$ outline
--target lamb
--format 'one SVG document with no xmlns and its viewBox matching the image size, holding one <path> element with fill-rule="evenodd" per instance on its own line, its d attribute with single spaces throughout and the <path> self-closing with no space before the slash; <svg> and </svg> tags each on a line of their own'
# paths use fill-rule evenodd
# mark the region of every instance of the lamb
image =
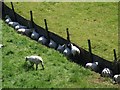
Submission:
<svg viewBox="0 0 120 90">
<path fill-rule="evenodd" d="M 43 36 L 41 36 L 38 40 L 38 42 L 44 45 L 47 43 L 47 39 Z"/>
<path fill-rule="evenodd" d="M 35 40 L 38 40 L 40 35 L 34 30 L 33 31 L 31 35 L 31 38 Z"/>
<path fill-rule="evenodd" d="M 65 49 L 63 52 L 64 55 L 68 57 L 72 55 L 70 54 L 72 54 L 70 49 L 68 47 L 66 48 Z"/>
<path fill-rule="evenodd" d="M 16 30 L 21 29 L 27 29 L 27 27 L 25 26 L 19 25 L 19 24 L 16 26 L 15 27 Z"/>
<path fill-rule="evenodd" d="M 94 71 L 98 71 L 98 62 L 94 62 L 92 63 L 87 63 L 85 66 L 85 67 Z"/>
<path fill-rule="evenodd" d="M 112 77 L 113 75 L 112 71 L 108 68 L 104 68 L 102 71 L 101 76 L 106 77 Z"/>
<path fill-rule="evenodd" d="M 18 29 L 17 32 L 24 35 L 30 36 L 32 32 L 32 29 L 24 29 L 20 28 L 22 29 Z"/>
<path fill-rule="evenodd" d="M 5 17 L 5 23 L 7 23 L 8 25 L 8 23 L 13 21 L 11 19 L 7 14 Z"/>
<path fill-rule="evenodd" d="M 58 46 L 57 50 L 62 53 L 65 49 L 65 44 L 63 45 L 58 45 Z"/>
<path fill-rule="evenodd" d="M 119 85 L 120 81 L 120 74 L 116 75 L 114 75 L 113 79 L 113 83 L 118 83 Z"/>
<path fill-rule="evenodd" d="M 52 40 L 50 40 L 49 47 L 52 48 L 56 49 L 57 48 L 57 44 Z"/>
<path fill-rule="evenodd" d="M 38 65 L 40 62 L 44 71 L 44 66 L 43 59 L 39 56 L 33 55 L 31 56 L 27 56 L 25 57 L 26 61 L 29 61 L 32 65 L 32 67 L 35 63 L 36 65 L 36 71 L 38 69 Z"/>
<path fill-rule="evenodd" d="M 78 55 L 80 54 L 80 50 L 75 46 L 72 44 L 71 45 L 71 54 L 72 52 L 73 56 Z"/>
<path fill-rule="evenodd" d="M 17 22 L 10 22 L 8 23 L 11 27 L 16 28 L 14 27 L 20 24 Z"/>
</svg>

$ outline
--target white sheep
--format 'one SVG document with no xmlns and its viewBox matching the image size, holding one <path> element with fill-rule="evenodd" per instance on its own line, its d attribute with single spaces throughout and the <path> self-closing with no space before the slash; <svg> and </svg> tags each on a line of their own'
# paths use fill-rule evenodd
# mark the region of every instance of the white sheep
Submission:
<svg viewBox="0 0 120 90">
<path fill-rule="evenodd" d="M 0 48 L 1 48 L 5 45 L 2 44 L 0 44 Z"/>
<path fill-rule="evenodd" d="M 29 36 L 31 35 L 32 31 L 32 29 L 21 29 L 23 28 L 17 30 L 17 32 L 21 34 L 23 34 Z"/>
<path fill-rule="evenodd" d="M 114 83 L 118 83 L 119 85 L 120 81 L 120 74 L 118 75 L 114 75 L 113 80 Z"/>
<path fill-rule="evenodd" d="M 27 56 L 25 57 L 26 61 L 29 61 L 32 65 L 32 67 L 35 63 L 36 65 L 36 71 L 38 68 L 38 64 L 41 63 L 43 69 L 44 69 L 44 65 L 43 60 L 40 56 L 36 56 L 35 54 L 35 56 L 33 55 L 31 56 Z"/>
<path fill-rule="evenodd" d="M 71 45 L 71 54 L 72 52 L 73 56 L 78 55 L 80 54 L 80 50 L 75 46 L 72 44 Z"/>
<path fill-rule="evenodd" d="M 10 22 L 8 23 L 11 27 L 16 28 L 14 27 L 20 24 L 17 22 Z"/>
<path fill-rule="evenodd" d="M 65 49 L 65 44 L 63 45 L 58 45 L 58 46 L 57 50 L 62 53 Z"/>
<path fill-rule="evenodd" d="M 33 31 L 31 35 L 31 38 L 35 40 L 38 40 L 40 35 L 34 30 Z"/>
<path fill-rule="evenodd" d="M 19 25 L 19 24 L 16 26 L 15 27 L 16 30 L 21 29 L 27 29 L 27 27 L 25 26 Z"/>
<path fill-rule="evenodd" d="M 104 68 L 102 71 L 101 76 L 106 77 L 112 77 L 113 73 L 112 72 L 109 68 Z"/>
<path fill-rule="evenodd" d="M 85 66 L 85 67 L 94 71 L 98 71 L 98 62 L 94 62 L 92 63 L 87 63 Z"/>
<path fill-rule="evenodd" d="M 13 21 L 11 19 L 7 14 L 5 18 L 5 23 L 7 23 L 8 25 L 8 23 Z"/>
<path fill-rule="evenodd" d="M 52 48 L 56 49 L 57 48 L 57 44 L 52 40 L 50 40 L 49 47 Z"/>
<path fill-rule="evenodd" d="M 68 47 L 66 48 L 65 49 L 63 52 L 64 55 L 68 57 L 72 55 L 70 54 L 72 54 L 70 49 Z"/>
<path fill-rule="evenodd" d="M 47 39 L 43 36 L 41 36 L 38 40 L 38 42 L 44 45 L 47 43 Z"/>
</svg>

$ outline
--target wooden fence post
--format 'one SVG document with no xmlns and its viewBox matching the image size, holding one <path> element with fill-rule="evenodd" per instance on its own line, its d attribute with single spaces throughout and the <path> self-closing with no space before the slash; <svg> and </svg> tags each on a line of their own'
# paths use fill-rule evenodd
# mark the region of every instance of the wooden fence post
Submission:
<svg viewBox="0 0 120 90">
<path fill-rule="evenodd" d="M 17 19 L 16 15 L 13 4 L 11 1 L 12 10 L 14 15 L 14 19 L 17 23 Z"/>
<path fill-rule="evenodd" d="M 114 62 L 117 62 L 116 50 L 114 49 L 113 48 L 114 56 Z"/>
<path fill-rule="evenodd" d="M 30 9 L 30 17 L 32 28 L 34 28 L 34 24 L 32 11 Z"/>
<path fill-rule="evenodd" d="M 5 15 L 4 6 L 4 2 L 0 3 L 2 4 L 2 12 L 0 9 L 2 17 L 1 15 L 0 18 L 4 19 Z"/>
<path fill-rule="evenodd" d="M 70 44 L 70 38 L 68 28 L 66 28 L 67 35 L 67 39 Z"/>
<path fill-rule="evenodd" d="M 44 19 L 45 25 L 45 31 L 46 29 L 47 37 L 48 41 L 50 41 L 50 37 L 48 29 L 47 23 L 46 19 Z"/>
<path fill-rule="evenodd" d="M 93 60 L 93 56 L 92 52 L 90 39 L 88 39 L 88 44 L 90 56 L 92 62 L 95 62 Z"/>
</svg>

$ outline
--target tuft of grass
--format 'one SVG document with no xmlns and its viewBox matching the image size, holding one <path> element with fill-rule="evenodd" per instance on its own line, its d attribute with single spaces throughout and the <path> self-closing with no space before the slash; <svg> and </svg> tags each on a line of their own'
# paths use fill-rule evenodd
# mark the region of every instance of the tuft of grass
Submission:
<svg viewBox="0 0 120 90">
<path fill-rule="evenodd" d="M 10 27 L 3 22 L 1 20 L 2 24 L 2 31 L 3 41 L 2 41 L 5 46 L 5 47 L 2 48 L 2 87 L 5 88 L 102 88 L 100 87 L 107 88 L 116 88 L 120 87 L 118 85 L 114 85 L 108 80 L 105 81 L 101 79 L 100 75 L 87 69 L 81 66 L 69 61 L 61 54 L 53 49 L 48 48 L 31 39 L 27 37 L 16 33 L 14 29 Z M 43 59 L 45 66 L 45 70 L 41 70 L 42 67 L 39 65 L 38 69 L 36 72 L 35 68 L 30 68 L 26 67 L 30 64 L 26 64 L 25 61 L 25 56 L 27 56 L 28 55 L 40 55 Z"/>
<path fill-rule="evenodd" d="M 46 18 L 47 19 L 49 31 L 53 32 L 64 38 L 66 38 L 66 28 L 69 28 L 70 35 L 71 39 L 71 41 L 85 49 L 88 50 L 88 47 L 87 40 L 90 39 L 92 43 L 92 49 L 93 53 L 99 56 L 108 60 L 113 61 L 113 49 L 115 48 L 118 54 L 118 3 L 116 2 L 72 2 L 14 2 L 15 11 L 19 14 L 27 19 L 30 19 L 29 12 L 31 9 L 33 12 L 33 18 L 35 22 L 36 23 L 41 26 L 44 27 L 44 22 L 42 21 Z M 10 3 L 8 2 L 5 3 L 10 7 L 11 7 Z M 22 8 L 25 7 L 26 5 L 26 8 Z"/>
</svg>

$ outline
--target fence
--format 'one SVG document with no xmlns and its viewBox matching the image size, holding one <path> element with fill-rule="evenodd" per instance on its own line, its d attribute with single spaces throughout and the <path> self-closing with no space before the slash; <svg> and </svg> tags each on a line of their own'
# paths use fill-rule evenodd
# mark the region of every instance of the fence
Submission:
<svg viewBox="0 0 120 90">
<path fill-rule="evenodd" d="M 69 32 L 67 28 L 66 32 L 67 30 L 67 40 L 57 35 L 52 32 L 48 31 L 48 29 L 46 19 L 44 20 L 45 22 L 45 26 L 46 26 L 45 30 L 43 27 L 41 27 L 35 23 L 34 22 L 32 17 L 33 15 L 32 16 L 32 11 L 30 11 L 30 20 L 27 20 L 15 12 L 14 9 L 13 5 L 11 2 L 12 8 L 13 9 L 11 9 L 2 2 L 2 18 L 4 21 L 4 17 L 7 15 L 9 15 L 13 21 L 17 21 L 21 24 L 27 26 L 31 28 L 32 27 L 34 27 L 37 33 L 38 33 L 42 36 L 43 35 L 46 37 L 50 38 L 56 42 L 58 44 L 65 44 L 70 42 Z M 113 74 L 117 74 L 120 73 L 120 62 L 118 62 L 116 56 L 116 52 L 114 48 L 114 56 L 115 60 L 112 62 L 104 59 L 92 53 L 91 47 L 91 43 L 90 40 L 88 40 L 89 52 L 78 46 L 79 45 L 73 44 L 75 45 L 79 48 L 81 52 L 80 55 L 74 57 L 70 57 L 70 59 L 72 59 L 75 63 L 85 66 L 86 63 L 89 62 L 93 62 L 97 61 L 99 63 L 100 71 L 99 69 L 98 73 L 101 73 L 102 70 L 107 67 L 108 68 L 112 70 L 113 72 Z"/>
</svg>

